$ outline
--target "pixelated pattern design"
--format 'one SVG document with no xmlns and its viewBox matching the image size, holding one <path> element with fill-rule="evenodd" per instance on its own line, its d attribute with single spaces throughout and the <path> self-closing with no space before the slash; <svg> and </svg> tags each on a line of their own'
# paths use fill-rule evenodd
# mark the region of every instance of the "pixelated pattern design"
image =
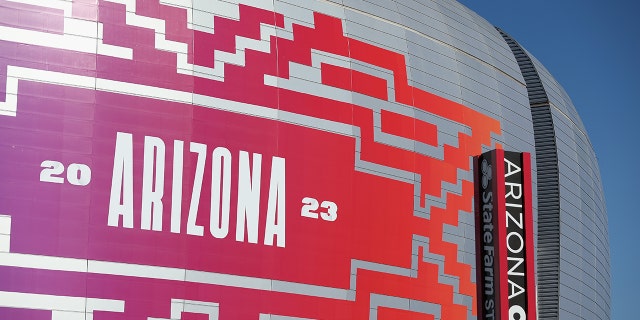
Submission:
<svg viewBox="0 0 640 320">
<path fill-rule="evenodd" d="M 468 245 L 451 234 L 465 235 L 458 225 L 463 216 L 472 221 L 474 191 L 470 159 L 487 146 L 495 146 L 491 136 L 500 134 L 500 122 L 465 106 L 408 85 L 405 55 L 344 35 L 344 17 L 317 12 L 295 19 L 278 11 L 272 1 L 138 0 L 0 1 L 0 130 L 4 160 L 4 177 L 0 210 L 0 312 L 1 318 L 63 319 L 473 319 L 476 315 L 474 266 L 459 257 Z M 109 227 L 106 222 L 115 131 L 133 131 L 135 156 L 141 158 L 144 134 L 170 140 L 228 143 L 230 149 L 255 150 L 287 158 L 287 192 L 308 189 L 331 196 L 343 208 L 333 229 L 296 218 L 300 198 L 287 197 L 287 248 L 256 247 L 246 243 L 169 233 L 167 212 L 163 232 Z M 37 181 L 41 161 L 54 155 L 68 163 L 91 163 L 93 178 L 88 188 Z M 208 198 L 202 198 L 200 210 L 209 212 Z M 174 155 L 173 144 L 167 144 L 167 156 Z M 185 168 L 196 167 L 195 161 L 185 162 Z M 207 216 L 198 224 L 209 226 Z"/>
</svg>

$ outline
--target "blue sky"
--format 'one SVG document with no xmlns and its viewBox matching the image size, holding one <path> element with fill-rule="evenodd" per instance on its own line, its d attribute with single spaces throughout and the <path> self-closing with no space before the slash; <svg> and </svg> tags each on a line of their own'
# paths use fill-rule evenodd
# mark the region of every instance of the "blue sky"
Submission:
<svg viewBox="0 0 640 320">
<path fill-rule="evenodd" d="M 635 1 L 616 0 L 610 1 L 577 0 L 537 1 L 508 1 L 504 0 L 484 1 L 463 0 L 462 3 L 508 33 L 539 60 L 543 63 L 569 94 L 585 125 L 598 158 L 607 202 L 611 251 L 612 281 L 612 319 L 637 319 L 638 291 L 640 283 L 640 243 L 636 243 L 640 229 L 640 211 L 636 202 L 640 196 L 640 118 L 640 19 L 640 4 Z"/>
</svg>

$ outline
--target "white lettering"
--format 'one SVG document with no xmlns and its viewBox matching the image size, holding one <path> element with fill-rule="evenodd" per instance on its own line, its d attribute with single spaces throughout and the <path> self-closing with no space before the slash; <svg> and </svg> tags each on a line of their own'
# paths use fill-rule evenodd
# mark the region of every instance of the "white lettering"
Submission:
<svg viewBox="0 0 640 320">
<path fill-rule="evenodd" d="M 155 231 L 162 231 L 162 216 L 163 206 L 162 199 L 164 191 L 165 146 L 163 141 L 156 137 L 146 136 L 144 146 L 144 162 L 143 173 L 142 196 L 141 223 L 141 228 L 148 231 L 151 227 Z"/>
<path fill-rule="evenodd" d="M 508 280 L 509 288 L 509 294 L 508 299 L 511 299 L 525 292 L 525 289 L 519 285 L 514 282 L 510 280 Z"/>
<path fill-rule="evenodd" d="M 204 227 L 196 224 L 200 197 L 203 179 L 205 162 L 206 160 L 206 145 L 200 143 L 190 142 L 190 151 L 198 154 L 196 165 L 196 168 L 193 185 L 192 194 L 189 211 L 187 222 L 187 234 L 203 236 L 204 232 Z"/>
<path fill-rule="evenodd" d="M 507 218 L 506 223 L 508 229 L 509 227 L 509 222 L 510 220 L 514 222 L 520 229 L 523 229 L 523 217 L 522 212 L 519 212 L 519 215 L 517 221 L 516 219 L 507 209 L 506 214 Z"/>
<path fill-rule="evenodd" d="M 321 203 L 321 207 L 327 209 L 327 212 L 321 212 L 321 216 L 323 220 L 328 221 L 335 221 L 337 218 L 337 206 L 334 202 L 330 201 L 324 201 Z"/>
<path fill-rule="evenodd" d="M 505 173 L 505 178 L 506 178 L 521 171 L 521 168 L 516 165 L 507 159 L 505 158 L 504 160 L 507 165 L 507 169 Z"/>
<path fill-rule="evenodd" d="M 258 243 L 260 221 L 264 222 L 264 245 L 285 247 L 286 203 L 286 191 L 285 159 L 280 157 L 272 157 L 268 200 L 264 220 L 261 219 L 262 154 L 253 153 L 250 160 L 248 151 L 239 151 L 237 191 L 236 241 L 241 242 Z M 166 155 L 165 141 L 157 137 L 144 136 L 141 193 L 140 229 L 147 230 L 162 231 L 163 217 L 163 201 L 165 183 Z M 122 217 L 122 227 L 134 228 L 134 197 L 133 134 L 118 132 L 116 137 L 111 190 L 109 204 L 108 225 L 118 227 Z M 211 154 L 211 199 L 209 230 L 213 238 L 222 239 L 229 235 L 232 179 L 232 155 L 228 148 L 216 147 Z M 190 152 L 196 157 L 192 190 L 186 224 L 186 234 L 204 237 L 204 226 L 197 224 L 199 206 L 207 158 L 207 145 L 190 141 Z M 171 192 L 171 233 L 182 233 L 182 212 L 185 141 L 174 140 Z M 334 221 L 337 217 L 337 205 L 330 201 L 324 201 L 321 206 L 328 211 L 321 213 L 323 220 Z"/>
<path fill-rule="evenodd" d="M 514 198 L 512 199 L 520 199 L 522 196 L 522 185 L 519 183 L 517 183 L 505 182 L 505 188 L 509 188 L 508 192 L 506 193 L 505 198 L 507 198 L 510 196 Z M 517 189 L 517 196 L 515 192 L 513 191 Z"/>
<path fill-rule="evenodd" d="M 515 232 L 510 232 L 507 236 L 507 247 L 510 252 L 516 254 L 521 252 L 524 247 L 524 241 L 522 237 L 519 233 Z M 519 246 L 515 250 L 512 246 L 511 240 L 514 236 L 516 237 L 518 242 L 519 242 Z"/>
<path fill-rule="evenodd" d="M 516 263 L 509 269 L 507 274 L 510 276 L 523 276 L 525 275 L 524 272 L 515 272 L 516 269 L 524 262 L 524 258 L 521 258 L 507 257 L 507 260 L 510 261 L 516 261 Z"/>
<path fill-rule="evenodd" d="M 511 175 L 520 172 L 522 169 L 506 158 L 504 160 L 507 164 L 507 172 L 504 173 L 504 177 L 506 178 Z"/>
<path fill-rule="evenodd" d="M 285 216 L 286 211 L 285 206 L 285 158 L 273 157 L 272 162 L 270 185 L 265 231 L 264 245 L 273 245 L 273 238 L 277 236 L 277 247 L 285 247 Z"/>
<path fill-rule="evenodd" d="M 319 208 L 319 203 L 317 199 L 309 197 L 306 197 L 302 199 L 302 201 L 303 205 L 301 209 L 301 216 L 309 218 L 318 219 L 319 216 L 317 212 L 313 212 Z"/>
<path fill-rule="evenodd" d="M 216 238 L 224 238 L 228 235 L 229 227 L 230 200 L 231 174 L 231 154 L 229 150 L 223 147 L 216 147 L 212 154 L 212 177 L 211 200 L 210 229 L 211 234 Z"/>
<path fill-rule="evenodd" d="M 244 242 L 245 238 L 245 224 L 248 241 L 250 243 L 257 243 L 258 235 L 259 210 L 260 194 L 261 162 L 261 154 L 253 153 L 253 170 L 249 169 L 249 157 L 247 151 L 240 151 L 239 168 L 238 194 L 237 211 L 236 241 Z M 253 175 L 250 172 L 253 171 Z"/>
<path fill-rule="evenodd" d="M 173 163 L 172 189 L 171 224 L 171 233 L 180 233 L 181 231 L 182 199 L 183 163 L 183 156 L 184 142 L 180 140 L 174 140 Z"/>
<path fill-rule="evenodd" d="M 108 225 L 116 227 L 119 226 L 119 220 L 122 215 L 123 227 L 128 228 L 133 228 L 133 148 L 132 135 L 128 133 L 117 132 L 114 156 L 114 163 L 112 177 L 112 182 L 110 196 L 108 221 Z"/>
</svg>

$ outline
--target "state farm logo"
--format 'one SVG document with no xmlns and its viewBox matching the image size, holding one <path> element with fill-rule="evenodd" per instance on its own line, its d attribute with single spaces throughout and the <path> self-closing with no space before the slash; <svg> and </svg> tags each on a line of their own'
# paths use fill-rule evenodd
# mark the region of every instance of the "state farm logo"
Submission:
<svg viewBox="0 0 640 320">
<path fill-rule="evenodd" d="M 478 248 L 480 259 L 480 280 L 479 285 L 481 289 L 481 300 L 482 316 L 478 319 L 495 319 L 497 314 L 497 292 L 496 279 L 497 275 L 495 239 L 496 209 L 494 205 L 493 189 L 491 187 L 491 181 L 493 177 L 493 169 L 490 163 L 491 159 L 487 160 L 487 156 L 483 155 L 480 162 L 479 167 L 482 190 L 479 195 L 478 221 L 481 228 L 478 235 L 481 242 Z"/>
<path fill-rule="evenodd" d="M 482 188 L 485 189 L 488 187 L 489 183 L 492 178 L 492 166 L 488 163 L 486 159 L 483 159 L 481 166 L 482 174 Z"/>
</svg>

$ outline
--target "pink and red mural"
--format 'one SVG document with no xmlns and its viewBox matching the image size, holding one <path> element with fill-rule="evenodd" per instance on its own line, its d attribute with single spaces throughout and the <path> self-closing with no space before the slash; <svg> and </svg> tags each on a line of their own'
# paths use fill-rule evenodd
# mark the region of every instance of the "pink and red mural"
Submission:
<svg viewBox="0 0 640 320">
<path fill-rule="evenodd" d="M 460 319 L 477 314 L 473 264 L 458 260 L 459 245 L 443 240 L 444 225 L 457 226 L 460 213 L 473 216 L 473 178 L 459 175 L 471 171 L 471 159 L 500 132 L 500 122 L 465 106 L 409 85 L 404 55 L 346 35 L 342 18 L 315 11 L 313 27 L 293 22 L 276 10 L 254 7 L 250 3 L 230 4 L 238 17 L 211 14 L 209 30 L 195 26 L 193 17 L 203 12 L 171 3 L 181 1 L 0 1 L 0 296 L 0 319 Z"/>
</svg>

